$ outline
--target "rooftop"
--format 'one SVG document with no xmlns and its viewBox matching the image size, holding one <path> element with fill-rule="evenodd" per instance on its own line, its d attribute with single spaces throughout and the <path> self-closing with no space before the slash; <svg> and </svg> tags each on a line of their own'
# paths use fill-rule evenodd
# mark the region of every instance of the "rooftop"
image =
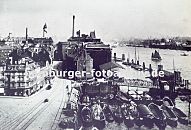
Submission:
<svg viewBox="0 0 191 130">
<path fill-rule="evenodd" d="M 111 62 L 106 63 L 99 66 L 101 70 L 110 70 L 114 68 L 122 68 L 123 70 L 123 67 L 119 64 L 115 62 L 111 61 Z"/>
</svg>

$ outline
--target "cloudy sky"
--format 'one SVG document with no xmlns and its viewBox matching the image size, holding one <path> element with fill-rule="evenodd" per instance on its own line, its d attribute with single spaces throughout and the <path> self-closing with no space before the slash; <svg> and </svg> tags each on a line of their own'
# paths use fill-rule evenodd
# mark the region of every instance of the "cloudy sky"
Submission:
<svg viewBox="0 0 191 130">
<path fill-rule="evenodd" d="M 29 36 L 42 37 L 42 27 L 46 21 L 48 28 L 48 36 L 52 36 L 60 39 L 61 40 L 65 40 L 71 36 L 72 26 L 72 15 L 75 14 L 76 18 L 76 24 L 75 26 L 76 30 L 79 29 L 84 33 L 88 33 L 91 31 L 96 30 L 97 36 L 105 40 L 105 41 L 115 39 L 125 39 L 135 37 L 147 38 L 150 37 L 182 36 L 191 36 L 191 0 L 0 0 L 0 36 L 7 36 L 10 31 L 13 36 L 24 36 L 25 32 L 25 27 L 28 27 L 29 32 Z"/>
</svg>

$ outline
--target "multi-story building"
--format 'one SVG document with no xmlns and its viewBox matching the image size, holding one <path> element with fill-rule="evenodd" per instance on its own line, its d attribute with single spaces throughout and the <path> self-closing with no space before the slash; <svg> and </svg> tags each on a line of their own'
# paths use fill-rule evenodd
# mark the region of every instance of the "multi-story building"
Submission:
<svg viewBox="0 0 191 130">
<path fill-rule="evenodd" d="M 69 38 L 67 43 L 63 42 L 64 43 L 59 43 L 57 47 L 57 51 L 56 53 L 58 58 L 61 53 L 63 57 L 63 69 L 68 70 L 77 70 L 77 64 L 76 62 L 81 55 L 81 53 L 85 50 L 86 53 L 92 58 L 93 62 L 93 69 L 98 70 L 100 70 L 100 65 L 110 62 L 111 62 L 111 59 L 112 51 L 110 47 L 110 45 L 106 45 L 98 38 L 96 38 L 95 31 L 90 33 L 90 36 L 83 34 L 80 36 L 79 34 L 77 37 L 73 37 Z"/>
<path fill-rule="evenodd" d="M 7 58 L 8 58 L 10 53 L 12 52 L 13 48 L 11 46 L 5 45 L 4 46 L 0 46 L 0 64 L 5 64 L 6 57 Z"/>
<path fill-rule="evenodd" d="M 42 88 L 45 83 L 46 85 L 46 77 L 50 76 L 49 75 L 50 70 L 50 66 L 48 62 L 47 61 L 46 66 L 42 67 L 36 62 L 30 58 L 29 57 L 25 57 L 23 58 L 14 64 L 7 64 L 4 71 L 4 89 L 5 95 L 13 95 L 28 96 L 35 92 L 41 88 Z"/>
<path fill-rule="evenodd" d="M 41 44 L 34 44 L 34 46 L 24 46 L 28 44 L 28 40 L 27 42 L 25 41 L 26 42 L 19 50 L 18 48 L 13 50 L 9 55 L 9 59 L 6 60 L 6 65 L 3 71 L 4 81 L 4 95 L 18 95 L 25 96 L 30 95 L 38 90 L 43 87 L 43 85 L 51 78 L 49 78 L 52 61 L 52 57 L 51 55 L 52 51 L 47 49 L 48 47 L 52 47 L 52 44 L 45 46 L 41 46 Z"/>
<path fill-rule="evenodd" d="M 4 65 L 0 65 L 0 95 L 4 95 L 4 82 L 3 84 L 4 78 L 3 73 L 5 66 Z"/>
</svg>

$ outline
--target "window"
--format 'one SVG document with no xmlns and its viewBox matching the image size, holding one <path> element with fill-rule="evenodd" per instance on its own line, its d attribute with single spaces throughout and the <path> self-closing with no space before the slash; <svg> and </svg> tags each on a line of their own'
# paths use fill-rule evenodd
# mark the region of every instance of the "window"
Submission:
<svg viewBox="0 0 191 130">
<path fill-rule="evenodd" d="M 14 80 L 15 76 L 15 73 L 11 73 L 11 76 Z"/>
<path fill-rule="evenodd" d="M 20 76 L 20 81 L 24 81 L 24 76 Z"/>
</svg>

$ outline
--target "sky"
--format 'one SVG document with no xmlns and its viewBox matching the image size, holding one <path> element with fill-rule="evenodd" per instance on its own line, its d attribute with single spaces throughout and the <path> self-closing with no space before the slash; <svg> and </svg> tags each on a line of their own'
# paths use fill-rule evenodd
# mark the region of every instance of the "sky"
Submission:
<svg viewBox="0 0 191 130">
<path fill-rule="evenodd" d="M 13 36 L 25 36 L 25 29 L 27 26 L 29 36 L 38 37 L 42 37 L 42 29 L 44 24 L 47 23 L 47 36 L 51 36 L 56 39 L 63 41 L 65 41 L 71 36 L 72 32 L 72 16 L 75 15 L 75 31 L 80 29 L 81 33 L 85 33 L 89 34 L 90 31 L 96 31 L 96 36 L 106 41 L 117 39 L 127 39 L 135 37 L 138 38 L 172 37 L 175 36 L 191 36 L 191 0 L 0 0 L 0 36 L 3 37 L 8 36 L 8 33 L 11 32 Z"/>
</svg>

